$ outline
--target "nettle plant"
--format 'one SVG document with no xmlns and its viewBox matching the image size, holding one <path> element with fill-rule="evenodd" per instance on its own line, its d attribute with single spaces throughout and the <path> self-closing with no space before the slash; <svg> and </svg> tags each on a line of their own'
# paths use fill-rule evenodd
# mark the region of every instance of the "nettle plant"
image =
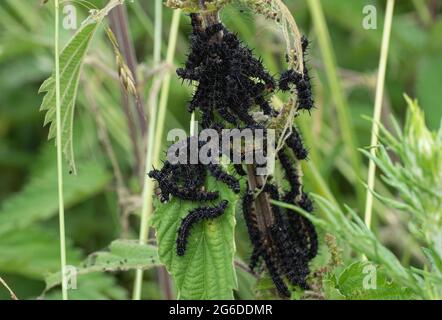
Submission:
<svg viewBox="0 0 442 320">
<path fill-rule="evenodd" d="M 281 0 L 259 0 L 241 1 L 255 13 L 263 16 L 280 27 L 286 46 L 287 70 L 279 75 L 271 75 L 254 52 L 220 21 L 219 11 L 231 1 L 166 1 L 168 6 L 176 9 L 173 17 L 167 61 L 172 65 L 181 9 L 187 13 L 191 21 L 190 51 L 183 67 L 177 69 L 175 74 L 195 90 L 187 110 L 201 124 L 199 129 L 209 130 L 223 136 L 225 130 L 262 132 L 251 151 L 261 153 L 267 161 L 246 162 L 247 154 L 240 147 L 239 162 L 234 162 L 235 154 L 224 152 L 225 142 L 210 151 L 214 162 L 178 163 L 166 160 L 161 164 L 159 150 L 163 133 L 169 78 L 165 76 L 157 113 L 154 92 L 149 98 L 153 108 L 147 121 L 143 109 L 141 92 L 133 66 L 127 56 L 130 47 L 124 47 L 124 22 L 119 15 L 113 17 L 109 27 L 105 18 L 124 4 L 124 0 L 110 0 L 103 9 L 91 8 L 90 15 L 60 53 L 58 49 L 58 24 L 56 24 L 56 71 L 42 86 L 40 92 L 46 92 L 41 109 L 47 111 L 45 124 L 51 123 L 49 136 L 57 138 L 58 159 L 64 154 L 68 161 L 70 174 L 76 174 L 73 143 L 74 108 L 83 65 L 93 38 L 103 25 L 118 71 L 118 77 L 126 101 L 132 101 L 138 119 L 128 118 L 128 129 L 133 145 L 135 162 L 134 175 L 141 177 L 143 189 L 140 241 L 116 240 L 109 247 L 109 251 L 95 253 L 77 269 L 78 275 L 102 270 L 111 271 L 137 270 L 134 288 L 134 299 L 141 298 L 142 271 L 164 264 L 174 279 L 179 299 L 234 299 L 234 289 L 238 289 L 237 270 L 245 271 L 254 279 L 263 279 L 261 285 L 270 296 L 287 298 L 311 288 L 312 279 L 316 276 L 310 271 L 311 260 L 318 254 L 318 237 L 314 225 L 302 215 L 275 204 L 278 200 L 311 214 L 314 204 L 302 184 L 301 161 L 308 159 L 308 151 L 294 122 L 299 115 L 308 114 L 314 107 L 311 81 L 306 60 L 309 40 L 300 34 L 295 21 Z M 122 176 L 99 107 L 92 105 L 100 141 L 109 158 L 115 173 L 119 204 L 125 213 L 136 210 L 128 200 L 130 193 Z M 249 266 L 236 256 L 235 227 L 237 218 L 244 221 L 251 245 Z M 179 144 L 187 154 L 192 153 L 192 144 L 201 149 L 214 142 L 193 135 L 172 145 L 168 150 L 175 150 Z M 62 283 L 64 299 L 68 296 L 66 272 L 48 275 L 46 291 Z M 60 192 L 60 217 L 62 270 L 65 265 L 63 196 Z M 277 178 L 270 172 L 262 173 L 272 159 L 276 159 Z M 156 238 L 147 244 L 150 222 L 156 230 Z M 137 144 L 147 142 L 145 159 Z M 63 190 L 63 177 L 59 174 L 59 190 Z M 152 219 L 149 215 L 151 207 L 155 208 Z M 161 84 L 161 77 L 152 87 Z"/>
<path fill-rule="evenodd" d="M 171 163 L 167 159 L 161 170 L 155 169 L 148 174 L 158 182 L 162 204 L 157 202 L 153 222 L 157 232 L 159 256 L 174 277 L 181 298 L 232 298 L 232 289 L 237 287 L 234 265 L 235 245 L 234 240 L 235 210 L 238 206 L 242 212 L 253 249 L 250 259 L 250 270 L 260 273 L 265 270 L 269 275 L 279 294 L 284 297 L 291 297 L 289 286 L 296 286 L 303 289 L 308 289 L 309 261 L 317 255 L 318 239 L 314 226 L 304 217 L 271 204 L 269 200 L 281 200 L 296 205 L 309 212 L 313 211 L 312 202 L 303 189 L 297 162 L 306 159 L 308 154 L 301 137 L 293 123 L 294 118 L 303 110 L 311 110 L 314 105 L 309 74 L 305 63 L 308 41 L 305 37 L 295 37 L 297 48 L 287 53 L 287 59 L 290 66 L 277 80 L 266 71 L 261 61 L 254 56 L 252 51 L 221 23 L 218 10 L 225 1 L 216 2 L 175 2 L 168 4 L 190 11 L 192 30 L 190 38 L 191 47 L 184 67 L 177 70 L 177 76 L 194 84 L 195 91 L 188 107 L 189 112 L 195 112 L 201 119 L 201 128 L 213 130 L 221 135 L 224 129 L 276 130 L 278 143 L 276 147 L 277 157 L 286 177 L 280 181 L 273 181 L 271 176 L 260 176 L 257 172 L 258 163 L 236 163 L 232 166 L 219 164 L 219 158 L 208 164 Z M 265 15 L 279 23 L 292 18 L 266 1 L 261 3 Z M 271 99 L 277 89 L 291 92 L 290 100 L 277 110 L 272 106 Z M 191 136 L 184 145 L 184 152 L 191 155 L 190 145 L 193 138 L 200 148 L 209 142 Z M 224 156 L 233 161 L 232 154 L 223 152 L 223 146 L 219 146 L 219 157 Z M 271 150 L 264 150 L 268 158 Z M 262 141 L 257 145 L 264 146 L 266 142 Z"/>
</svg>

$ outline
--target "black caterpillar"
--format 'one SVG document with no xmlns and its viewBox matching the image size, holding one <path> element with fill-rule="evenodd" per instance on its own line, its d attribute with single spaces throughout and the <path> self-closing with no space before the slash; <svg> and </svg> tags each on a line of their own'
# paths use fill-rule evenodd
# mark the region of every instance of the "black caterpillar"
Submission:
<svg viewBox="0 0 442 320">
<path fill-rule="evenodd" d="M 163 202 L 169 201 L 171 195 L 183 200 L 199 202 L 213 201 L 219 199 L 219 193 L 216 191 L 204 191 L 204 184 L 206 180 L 207 173 L 212 174 L 214 178 L 227 184 L 237 194 L 240 190 L 239 180 L 225 172 L 219 164 L 210 164 L 206 166 L 201 164 L 184 164 L 180 163 L 172 164 L 166 160 L 161 170 L 153 170 L 149 172 L 149 177 L 155 179 L 161 192 L 160 199 Z M 199 207 L 191 211 L 188 215 L 182 222 L 178 232 L 177 247 L 177 254 L 181 256 L 184 255 L 190 228 L 193 224 L 203 219 L 210 218 L 214 218 L 223 213 L 228 203 L 223 199 L 217 207 Z M 170 147 L 177 151 L 177 145 L 185 149 L 188 157 L 190 155 L 192 139 L 196 139 L 196 137 L 190 137 L 185 141 L 180 141 Z M 197 141 L 198 148 L 197 152 L 205 143 L 201 141 Z"/>
<path fill-rule="evenodd" d="M 233 34 L 220 23 L 216 23 L 204 28 L 203 16 L 199 14 L 190 14 L 193 32 L 190 37 L 191 48 L 184 67 L 177 69 L 177 74 L 181 79 L 196 82 L 196 89 L 188 106 L 188 112 L 199 111 L 203 129 L 212 128 L 219 132 L 226 127 L 261 129 L 266 130 L 266 126 L 256 120 L 252 115 L 251 111 L 260 111 L 268 117 L 276 117 L 278 113 L 271 105 L 269 101 L 276 88 L 276 81 L 265 69 L 261 60 L 254 57 L 252 52 Z M 271 211 L 273 218 L 271 225 L 262 226 L 258 224 L 254 191 L 247 188 L 242 197 L 243 214 L 253 249 L 249 266 L 253 270 L 264 264 L 280 295 L 289 297 L 290 293 L 286 281 L 293 285 L 306 289 L 308 285 L 306 279 L 309 273 L 309 261 L 317 255 L 318 241 L 314 226 L 308 219 L 272 204 Z M 148 175 L 158 182 L 162 201 L 168 201 L 171 196 L 200 203 L 219 199 L 219 192 L 203 189 L 207 174 L 211 174 L 215 179 L 225 184 L 236 193 L 240 193 L 240 182 L 235 176 L 228 174 L 219 164 L 172 164 L 166 160 L 161 170 L 152 170 Z M 298 206 L 309 212 L 313 212 L 313 204 L 307 194 L 303 192 L 300 177 L 291 158 L 298 161 L 307 159 L 308 152 L 297 129 L 293 127 L 284 147 L 278 154 L 278 159 L 283 169 L 290 188 L 281 193 L 277 186 L 267 182 L 261 189 L 270 199 L 284 201 Z M 178 256 L 183 256 L 186 252 L 187 241 L 193 226 L 204 219 L 213 219 L 222 215 L 229 204 L 227 200 L 221 200 L 217 205 L 211 206 L 204 205 L 190 211 L 180 224 L 176 243 Z M 279 88 L 284 91 L 290 90 L 292 85 L 298 97 L 298 109 L 312 109 L 314 104 L 308 71 L 304 61 L 304 73 L 300 74 L 294 70 L 284 71 L 279 80 Z M 246 172 L 241 164 L 235 164 L 235 170 L 239 176 L 246 176 L 252 167 L 248 167 Z M 303 56 L 306 56 L 309 41 L 303 36 L 302 41 Z M 253 169 L 267 165 L 254 163 Z M 205 142 L 198 141 L 198 147 L 202 146 Z M 263 155 L 267 156 L 267 150 L 263 150 Z M 241 154 L 241 160 L 244 161 L 245 155 Z M 185 142 L 189 145 L 191 137 Z M 233 155 L 225 155 L 231 159 Z"/>
<path fill-rule="evenodd" d="M 254 57 L 251 50 L 244 46 L 235 35 L 230 32 L 220 23 L 215 24 L 204 30 L 201 26 L 200 17 L 196 14 L 191 14 L 193 30 L 190 40 L 191 48 L 185 67 L 177 69 L 177 75 L 184 80 L 198 81 L 198 85 L 188 108 L 189 113 L 197 109 L 202 112 L 203 128 L 209 128 L 214 118 L 214 112 L 229 124 L 238 125 L 240 120 L 248 125 L 257 124 L 249 112 L 256 105 L 260 106 L 264 114 L 275 115 L 276 111 L 269 104 L 268 97 L 274 90 L 276 86 L 275 80 L 264 68 L 261 61 Z M 216 41 L 212 41 L 212 37 L 217 37 Z"/>
<path fill-rule="evenodd" d="M 238 179 L 231 175 L 230 175 L 224 171 L 220 165 L 214 164 L 209 164 L 207 165 L 208 169 L 215 178 L 216 179 L 228 185 L 235 193 L 239 193 L 240 191 L 240 184 Z"/>
<path fill-rule="evenodd" d="M 298 100 L 298 108 L 301 109 L 311 110 L 314 106 L 314 102 L 312 93 L 311 80 L 308 69 L 306 65 L 306 58 L 309 42 L 307 38 L 303 36 L 301 41 L 303 53 L 304 67 L 304 73 L 302 74 L 294 70 L 290 69 L 284 72 L 281 76 L 279 82 L 279 88 L 284 91 L 290 90 L 290 84 L 294 84 L 296 89 Z"/>
<path fill-rule="evenodd" d="M 303 160 L 307 159 L 308 155 L 308 151 L 307 150 L 304 146 L 302 139 L 298 131 L 295 127 L 292 127 L 292 132 L 286 141 L 286 145 L 291 149 L 298 160 Z"/>
</svg>

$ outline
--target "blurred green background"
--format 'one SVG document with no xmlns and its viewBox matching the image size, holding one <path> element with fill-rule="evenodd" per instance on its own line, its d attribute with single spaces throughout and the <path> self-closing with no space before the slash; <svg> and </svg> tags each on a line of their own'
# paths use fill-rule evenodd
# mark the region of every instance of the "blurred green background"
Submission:
<svg viewBox="0 0 442 320">
<path fill-rule="evenodd" d="M 53 66 L 53 11 L 51 5 L 41 5 L 40 0 L 1 0 L 0 8 L 0 275 L 14 290 L 19 298 L 36 298 L 44 290 L 44 274 L 58 270 L 59 259 L 55 147 L 53 143 L 47 141 L 48 127 L 43 127 L 44 113 L 38 111 L 43 95 L 38 94 L 39 85 L 51 74 Z M 112 48 L 101 29 L 94 39 L 81 80 L 75 117 L 74 144 L 78 167 L 78 176 L 72 177 L 66 171 L 65 190 L 67 212 L 68 264 L 76 265 L 90 253 L 104 248 L 114 239 L 123 237 L 137 239 L 139 209 L 128 216 L 122 214 L 118 202 L 112 168 L 98 140 L 96 124 L 89 105 L 91 96 L 101 110 L 126 181 L 132 194 L 140 194 L 139 182 L 132 175 L 133 153 L 121 103 L 119 84 L 112 76 L 116 69 Z M 405 114 L 404 93 L 417 98 L 425 112 L 429 128 L 439 128 L 442 114 L 442 34 L 441 3 L 437 0 L 397 0 L 395 9 L 386 82 L 383 121 L 388 125 L 391 114 L 401 120 Z M 382 31 L 385 1 L 353 0 L 322 0 L 322 4 L 338 67 L 338 74 L 344 88 L 354 139 L 359 148 L 369 145 L 371 123 L 361 116 L 372 116 L 375 85 Z M 310 166 L 305 167 L 306 190 L 324 194 L 323 186 L 317 180 L 318 174 L 339 203 L 347 203 L 362 212 L 355 190 L 365 176 L 365 159 L 360 172 L 354 171 L 345 152 L 335 101 L 329 84 L 308 5 L 306 0 L 285 0 L 300 28 L 312 40 L 309 61 L 312 70 L 317 108 L 311 115 L 304 114 L 297 120 L 311 152 L 310 160 L 318 171 L 313 173 Z M 261 56 L 271 72 L 276 74 L 284 70 L 284 42 L 276 26 L 261 17 L 255 17 L 242 5 L 234 4 L 223 10 L 222 21 Z M 152 81 L 145 76 L 152 68 L 154 1 L 127 1 L 130 30 L 139 64 L 138 73 L 140 81 L 146 79 L 143 91 L 146 101 Z M 133 273 L 127 272 L 114 274 L 94 274 L 82 278 L 78 290 L 71 292 L 72 298 L 99 299 L 103 298 L 122 299 L 131 296 Z M 191 92 L 173 73 L 165 131 L 178 127 L 188 128 L 189 116 L 185 107 Z M 387 237 L 389 214 L 378 202 L 375 206 L 374 230 L 400 255 L 403 249 L 400 241 Z M 188 45 L 189 17 L 182 15 L 175 59 L 176 67 L 184 63 Z M 158 288 L 155 272 L 148 272 L 142 298 L 165 298 Z M 374 5 L 377 10 L 377 29 L 367 30 L 362 27 L 365 5 Z M 163 8 L 163 60 L 166 52 L 172 9 Z M 87 14 L 87 10 L 78 4 L 73 4 L 77 7 L 79 23 Z M 244 236 L 239 235 L 238 251 L 241 256 L 245 246 Z M 62 30 L 63 44 L 73 35 L 72 31 Z M 0 285 L 0 299 L 9 299 L 8 293 Z M 56 289 L 46 294 L 46 298 L 60 297 Z M 93 0 L 101 8 L 107 1 Z"/>
</svg>

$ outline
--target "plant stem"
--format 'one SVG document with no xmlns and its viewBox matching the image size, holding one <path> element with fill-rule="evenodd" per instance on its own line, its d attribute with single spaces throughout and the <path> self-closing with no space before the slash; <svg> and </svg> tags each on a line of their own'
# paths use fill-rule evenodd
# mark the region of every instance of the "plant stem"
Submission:
<svg viewBox="0 0 442 320">
<path fill-rule="evenodd" d="M 11 297 L 12 300 L 19 300 L 16 295 L 13 291 L 4 280 L 0 277 L 0 284 L 4 286 L 9 293 Z"/>
<path fill-rule="evenodd" d="M 61 105 L 60 82 L 59 38 L 59 0 L 55 0 L 55 47 L 54 51 L 55 59 L 55 74 L 56 96 L 56 138 L 57 160 L 58 191 L 59 209 L 59 223 L 60 245 L 60 257 L 62 281 L 62 296 L 63 300 L 68 300 L 66 272 L 66 255 L 65 232 L 64 202 L 63 195 L 63 167 L 62 160 L 61 117 Z"/>
<path fill-rule="evenodd" d="M 357 144 L 355 131 L 353 127 L 349 113 L 348 103 L 344 93 L 340 78 L 338 76 L 336 59 L 334 54 L 330 37 L 321 4 L 319 0 L 308 0 L 309 7 L 318 39 L 320 49 L 324 62 L 327 77 L 332 97 L 336 106 L 339 126 L 343 140 L 345 144 L 346 152 L 349 157 L 353 168 L 356 173 L 361 173 L 361 159 L 357 149 Z M 356 190 L 361 209 L 363 209 L 365 190 L 356 178 L 353 182 Z"/>
<path fill-rule="evenodd" d="M 377 80 L 375 101 L 371 135 L 371 140 L 370 145 L 371 147 L 370 152 L 374 157 L 376 153 L 376 145 L 378 144 L 379 124 L 381 120 L 382 105 L 384 90 L 385 78 L 388 56 L 390 37 L 393 17 L 394 5 L 395 0 L 388 0 L 387 4 L 383 34 L 380 58 L 378 76 Z M 370 158 L 369 163 L 367 182 L 367 190 L 365 210 L 365 222 L 368 228 L 370 228 L 372 218 L 373 196 L 372 190 L 374 190 L 376 166 L 374 161 Z"/>
<path fill-rule="evenodd" d="M 118 5 L 112 10 L 110 15 L 112 19 L 113 23 L 114 33 L 115 33 L 122 50 L 122 53 L 131 72 L 135 82 L 137 88 L 134 102 L 136 111 L 137 113 L 142 138 L 145 136 L 147 130 L 146 118 L 144 109 L 137 84 L 137 60 L 133 43 L 132 43 L 130 34 L 129 30 L 127 13 L 125 5 Z"/>
<path fill-rule="evenodd" d="M 161 148 L 161 144 L 163 136 L 169 93 L 171 77 L 170 73 L 164 77 L 159 104 L 158 118 L 157 122 L 158 126 L 156 130 L 155 136 L 154 153 L 153 152 L 154 158 L 153 165 L 158 167 L 160 158 L 159 156 Z M 181 9 L 176 9 L 174 12 L 171 24 L 166 62 L 167 64 L 172 65 L 174 57 L 178 33 L 178 30 L 181 13 Z"/>
<path fill-rule="evenodd" d="M 159 156 L 161 143 L 161 139 L 163 134 L 166 109 L 171 76 L 170 74 L 166 74 L 164 78 L 159 109 L 158 122 L 157 119 L 157 106 L 156 100 L 151 106 L 151 113 L 149 127 L 148 140 L 145 171 L 146 175 L 151 170 L 152 166 L 156 166 L 159 161 Z M 154 186 L 153 180 L 146 177 L 144 182 L 142 200 L 143 198 L 143 205 L 141 215 L 141 221 L 139 239 L 142 243 L 146 242 L 148 234 L 152 212 L 152 198 Z M 161 0 L 156 0 L 155 7 L 155 30 L 154 53 L 154 61 L 159 64 L 161 49 L 161 28 L 162 4 Z M 173 61 L 176 44 L 180 15 L 180 10 L 175 10 L 172 21 L 166 61 L 172 65 Z M 133 295 L 133 300 L 140 300 L 141 298 L 143 271 L 137 269 L 136 274 Z"/>
</svg>

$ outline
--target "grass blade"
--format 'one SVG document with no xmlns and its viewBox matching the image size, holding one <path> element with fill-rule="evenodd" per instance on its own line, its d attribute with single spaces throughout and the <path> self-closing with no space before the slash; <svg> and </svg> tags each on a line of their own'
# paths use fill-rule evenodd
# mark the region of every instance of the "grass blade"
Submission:
<svg viewBox="0 0 442 320">
<path fill-rule="evenodd" d="M 152 166 L 158 165 L 160 151 L 161 141 L 163 135 L 166 110 L 171 77 L 169 73 L 164 77 L 159 108 L 159 114 L 157 119 L 157 109 L 156 98 L 154 104 L 151 108 L 151 113 L 149 127 L 147 152 L 146 159 L 146 176 L 143 188 L 143 205 L 141 215 L 141 223 L 139 237 L 140 242 L 143 243 L 147 240 L 152 212 L 152 197 L 154 186 L 154 181 L 147 178 L 147 173 L 151 170 Z M 175 10 L 172 21 L 167 56 L 166 60 L 168 64 L 172 64 L 174 56 L 181 10 Z M 160 60 L 161 46 L 161 28 L 162 4 L 161 0 L 156 0 L 155 9 L 156 7 L 154 53 L 154 58 L 158 61 Z M 133 292 L 133 300 L 141 300 L 143 270 L 137 269 L 136 274 Z"/>
<path fill-rule="evenodd" d="M 385 21 L 382 42 L 378 76 L 376 89 L 376 93 L 371 135 L 370 149 L 370 153 L 374 158 L 376 151 L 375 147 L 378 143 L 379 125 L 381 118 L 382 105 L 384 90 L 385 78 L 387 63 L 390 38 L 391 31 L 395 0 L 388 0 L 385 16 Z M 368 228 L 370 228 L 372 218 L 373 198 L 372 190 L 374 190 L 376 165 L 372 158 L 369 158 L 369 164 L 367 182 L 367 189 L 365 211 L 365 222 Z"/>
<path fill-rule="evenodd" d="M 336 61 L 333 50 L 329 33 L 327 27 L 321 4 L 319 0 L 309 0 L 308 3 L 311 14 L 318 39 L 318 41 L 324 64 L 329 85 L 334 102 L 336 106 L 339 125 L 341 132 L 342 138 L 345 144 L 347 155 L 349 156 L 351 164 L 357 174 L 361 171 L 361 159 L 357 149 L 357 144 L 355 131 L 353 127 L 349 113 L 348 103 L 344 93 L 340 78 L 338 77 Z M 361 209 L 363 207 L 364 191 L 357 178 L 352 181 L 356 190 Z"/>
</svg>

